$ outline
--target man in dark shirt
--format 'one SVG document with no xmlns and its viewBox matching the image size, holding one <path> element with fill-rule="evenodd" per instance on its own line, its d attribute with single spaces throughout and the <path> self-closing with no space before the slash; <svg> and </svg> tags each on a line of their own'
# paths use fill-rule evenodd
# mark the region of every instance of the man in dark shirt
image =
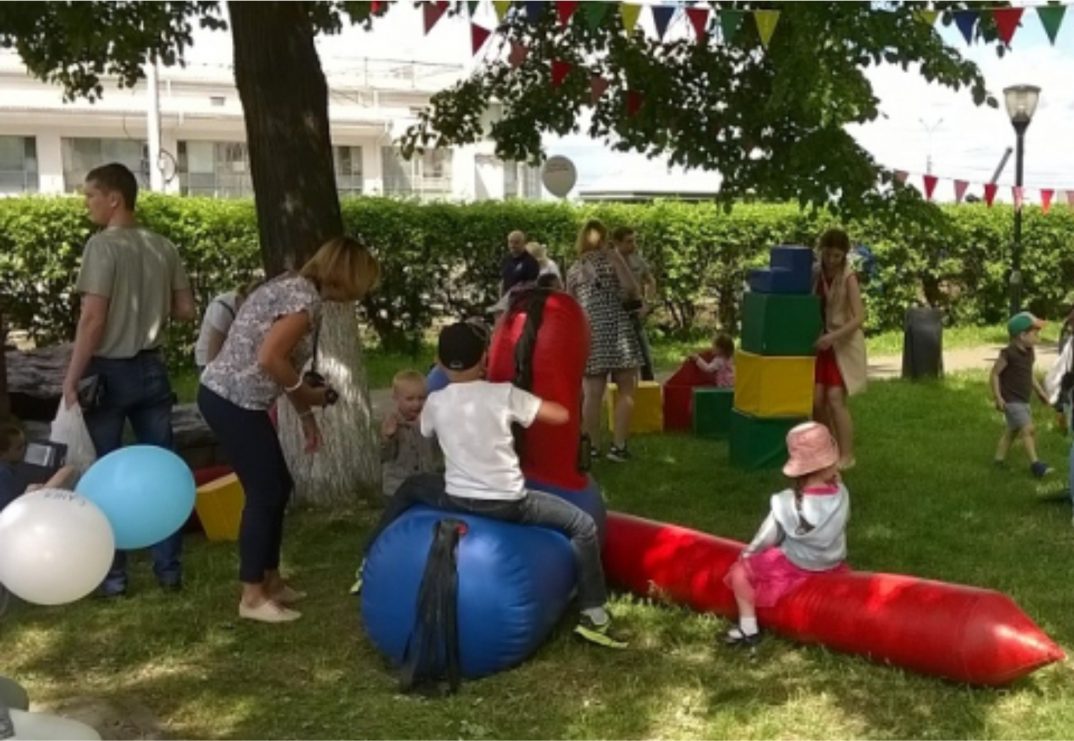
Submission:
<svg viewBox="0 0 1074 741">
<path fill-rule="evenodd" d="M 507 235 L 509 253 L 504 259 L 502 265 L 502 281 L 501 296 L 505 294 L 517 285 L 536 281 L 540 272 L 540 267 L 536 259 L 525 250 L 526 236 L 524 232 L 516 230 Z"/>
</svg>

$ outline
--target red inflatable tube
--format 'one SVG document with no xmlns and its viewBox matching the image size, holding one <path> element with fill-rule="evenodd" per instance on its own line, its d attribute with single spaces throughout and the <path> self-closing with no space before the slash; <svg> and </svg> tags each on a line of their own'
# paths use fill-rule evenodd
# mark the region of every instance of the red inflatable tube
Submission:
<svg viewBox="0 0 1074 741">
<path fill-rule="evenodd" d="M 537 423 L 527 430 L 521 464 L 526 478 L 540 481 L 565 489 L 584 489 L 588 479 L 576 468 L 580 435 L 581 384 L 589 349 L 588 321 L 581 306 L 567 293 L 553 291 L 547 296 L 533 353 L 533 393 L 544 400 L 558 402 L 572 413 L 568 425 L 554 426 Z M 490 345 L 487 379 L 496 382 L 511 382 L 515 376 L 515 347 L 525 325 L 524 301 L 514 304 L 497 326 Z"/>
<path fill-rule="evenodd" d="M 757 611 L 761 626 L 800 642 L 815 643 L 926 674 L 977 685 L 1003 686 L 1065 656 L 1064 652 L 1007 596 L 995 591 L 884 573 L 849 572 L 813 576 L 772 608 Z M 695 609 L 734 618 L 737 612 L 732 592 L 723 579 L 745 545 L 688 529 L 613 512 L 609 512 L 604 557 L 605 574 L 611 582 L 642 596 L 660 596 Z"/>
</svg>

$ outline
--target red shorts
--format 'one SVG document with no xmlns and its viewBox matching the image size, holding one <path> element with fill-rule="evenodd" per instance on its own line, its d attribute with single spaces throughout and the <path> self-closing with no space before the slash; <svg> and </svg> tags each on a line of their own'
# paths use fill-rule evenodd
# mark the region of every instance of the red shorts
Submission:
<svg viewBox="0 0 1074 741">
<path fill-rule="evenodd" d="M 815 363 L 815 384 L 828 388 L 845 388 L 845 383 L 838 366 L 833 348 L 829 348 L 818 353 Z"/>
</svg>

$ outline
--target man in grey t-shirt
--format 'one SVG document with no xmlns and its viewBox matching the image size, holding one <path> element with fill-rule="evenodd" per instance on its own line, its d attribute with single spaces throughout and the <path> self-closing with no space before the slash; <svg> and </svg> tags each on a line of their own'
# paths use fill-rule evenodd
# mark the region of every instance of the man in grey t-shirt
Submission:
<svg viewBox="0 0 1074 741">
<path fill-rule="evenodd" d="M 171 414 L 173 395 L 161 348 L 169 319 L 189 321 L 195 318 L 193 295 L 175 246 L 163 237 L 138 225 L 134 213 L 138 185 L 131 171 L 121 164 L 107 164 L 90 171 L 85 181 L 85 204 L 91 221 L 103 228 L 86 243 L 77 284 L 82 303 L 72 354 L 63 385 L 64 402 L 69 408 L 78 402 L 78 387 L 81 380 L 95 378 L 101 389 L 99 401 L 85 412 L 85 421 L 99 458 L 121 447 L 124 424 L 129 420 L 138 443 L 172 448 Z M 152 547 L 155 575 L 163 588 L 176 591 L 181 585 L 181 531 Z M 126 593 L 126 553 L 117 551 L 113 567 L 101 588 L 107 597 Z"/>
</svg>

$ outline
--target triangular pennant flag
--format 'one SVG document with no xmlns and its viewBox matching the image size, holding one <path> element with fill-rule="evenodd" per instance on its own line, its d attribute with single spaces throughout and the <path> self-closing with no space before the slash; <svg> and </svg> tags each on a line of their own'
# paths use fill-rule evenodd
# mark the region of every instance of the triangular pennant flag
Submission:
<svg viewBox="0 0 1074 741">
<path fill-rule="evenodd" d="M 954 19 L 967 44 L 971 44 L 973 40 L 975 26 L 978 19 L 978 12 L 974 10 L 962 10 L 954 13 Z"/>
<path fill-rule="evenodd" d="M 754 15 L 761 42 L 764 48 L 767 49 L 779 19 L 780 15 L 780 11 L 774 10 L 756 10 Z"/>
<path fill-rule="evenodd" d="M 526 60 L 528 56 L 528 48 L 516 41 L 511 41 L 511 49 L 509 53 L 508 60 L 512 67 L 516 68 L 522 65 Z"/>
<path fill-rule="evenodd" d="M 370 14 L 375 15 L 379 12 L 383 3 L 382 0 L 371 0 L 370 5 Z"/>
<path fill-rule="evenodd" d="M 676 9 L 672 6 L 660 5 L 651 7 L 654 24 L 659 38 L 662 42 L 666 33 Z"/>
<path fill-rule="evenodd" d="M 905 184 L 909 174 L 906 170 L 894 170 L 894 181 L 899 184 Z"/>
<path fill-rule="evenodd" d="M 967 190 L 969 184 L 968 181 L 962 180 L 954 180 L 954 190 L 956 203 L 961 203 Z"/>
<path fill-rule="evenodd" d="M 632 117 L 636 115 L 640 110 L 644 100 L 644 96 L 639 91 L 627 90 L 626 107 L 628 115 Z"/>
<path fill-rule="evenodd" d="M 1049 211 L 1054 193 L 1054 189 L 1040 189 L 1042 211 L 1045 215 Z"/>
<path fill-rule="evenodd" d="M 691 7 L 685 9 L 686 14 L 693 27 L 697 40 L 703 39 L 707 33 L 707 27 L 710 10 L 706 5 L 701 7 Z"/>
<path fill-rule="evenodd" d="M 423 2 L 424 31 L 427 35 L 447 10 L 449 6 L 448 0 L 439 0 L 435 2 Z"/>
<path fill-rule="evenodd" d="M 559 23 L 564 26 L 568 25 L 571 18 L 576 11 L 579 5 L 578 0 L 558 0 L 556 3 L 556 10 Z"/>
<path fill-rule="evenodd" d="M 721 9 L 718 14 L 718 21 L 720 26 L 723 42 L 727 43 L 731 40 L 741 24 L 746 11 L 732 10 L 725 10 Z"/>
<path fill-rule="evenodd" d="M 493 0 L 493 6 L 498 21 L 503 21 L 510 9 L 512 4 L 511 0 Z"/>
<path fill-rule="evenodd" d="M 984 186 L 984 198 L 988 206 L 992 206 L 997 192 L 998 186 L 994 183 L 986 183 Z"/>
<path fill-rule="evenodd" d="M 624 29 L 628 34 L 632 33 L 638 21 L 642 6 L 625 3 L 620 4 L 621 17 Z"/>
<path fill-rule="evenodd" d="M 930 27 L 934 25 L 939 13 L 938 11 L 928 8 L 920 8 L 914 11 L 915 17 L 922 23 Z"/>
<path fill-rule="evenodd" d="M 924 189 L 927 200 L 931 200 L 938 181 L 937 175 L 925 174 L 923 177 Z"/>
<path fill-rule="evenodd" d="M 1015 210 L 1021 210 L 1023 205 L 1023 200 L 1024 188 L 1021 186 L 1014 186 L 1012 189 L 1012 196 Z"/>
<path fill-rule="evenodd" d="M 471 22 L 470 26 L 472 47 L 472 55 L 476 55 L 485 43 L 491 34 L 491 30 L 483 27 L 475 23 Z"/>
<path fill-rule="evenodd" d="M 596 103 L 603 95 L 609 86 L 608 80 L 599 75 L 592 75 L 590 79 L 590 98 L 592 103 Z"/>
<path fill-rule="evenodd" d="M 527 0 L 525 4 L 526 20 L 533 25 L 539 23 L 545 12 L 549 8 L 549 3 L 542 0 Z"/>
<path fill-rule="evenodd" d="M 1043 5 L 1036 8 L 1040 20 L 1049 38 L 1052 45 L 1054 45 L 1057 35 L 1065 14 L 1066 5 Z"/>
<path fill-rule="evenodd" d="M 551 63 L 551 83 L 553 87 L 559 87 L 572 69 L 572 65 L 568 62 L 562 60 L 554 59 Z"/>
<path fill-rule="evenodd" d="M 469 15 L 472 19 L 480 4 L 480 0 L 467 0 L 467 6 Z"/>
<path fill-rule="evenodd" d="M 591 29 L 596 29 L 602 24 L 606 15 L 607 11 L 613 5 L 600 1 L 583 2 L 583 13 L 585 14 L 586 22 Z"/>
<path fill-rule="evenodd" d="M 999 36 L 1004 43 L 1009 46 L 1015 32 L 1019 25 L 1021 17 L 1024 11 L 1024 8 L 995 8 L 992 12 Z"/>
</svg>

